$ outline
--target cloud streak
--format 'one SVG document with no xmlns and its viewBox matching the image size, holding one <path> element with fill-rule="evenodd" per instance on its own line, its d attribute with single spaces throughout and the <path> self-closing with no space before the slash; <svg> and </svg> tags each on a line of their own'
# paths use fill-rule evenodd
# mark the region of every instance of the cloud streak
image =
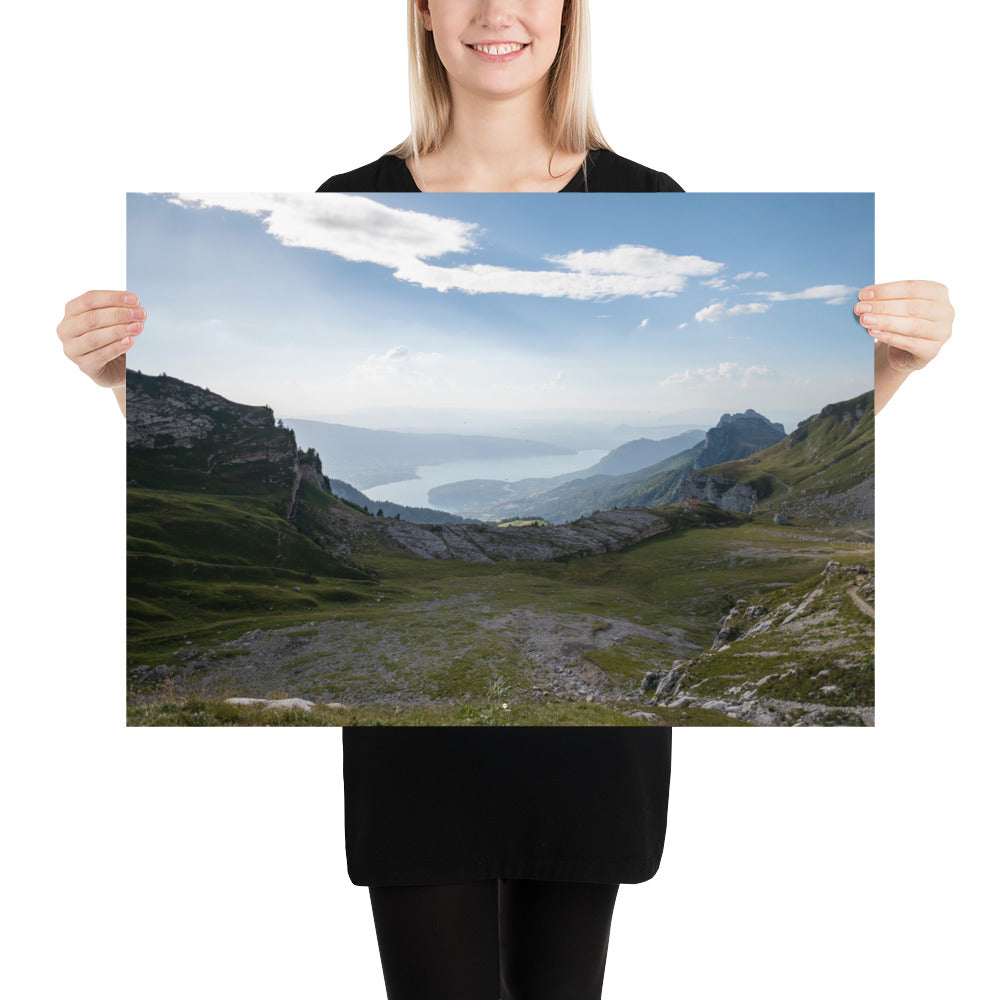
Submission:
<svg viewBox="0 0 1000 1000">
<path fill-rule="evenodd" d="M 221 208 L 259 218 L 267 232 L 284 245 L 320 250 L 351 261 L 372 263 L 391 269 L 396 279 L 440 292 L 455 290 L 470 294 L 498 293 L 579 300 L 605 300 L 628 296 L 650 298 L 675 296 L 684 289 L 689 278 L 711 277 L 726 265 L 693 255 L 674 255 L 655 248 L 624 244 L 607 250 L 571 252 L 542 258 L 551 267 L 529 270 L 479 263 L 445 265 L 435 261 L 449 254 L 466 254 L 479 249 L 480 226 L 463 221 L 385 206 L 371 199 L 345 194 L 326 194 L 320 197 L 288 194 L 260 195 L 176 194 L 169 201 L 188 208 Z"/>
<path fill-rule="evenodd" d="M 694 317 L 699 323 L 704 322 L 716 323 L 736 316 L 752 314 L 760 314 L 768 311 L 771 307 L 766 303 L 756 302 L 728 306 L 726 302 L 713 304 L 698 311 Z"/>
<path fill-rule="evenodd" d="M 856 294 L 857 289 L 851 286 L 839 284 L 814 286 L 797 293 L 786 293 L 774 291 L 758 291 L 750 294 L 764 296 L 769 302 L 779 302 L 801 300 L 821 300 L 830 305 L 840 305 L 845 303 Z"/>
<path fill-rule="evenodd" d="M 735 362 L 725 361 L 713 368 L 687 369 L 669 376 L 659 383 L 663 386 L 698 386 L 715 383 L 738 383 L 745 388 L 755 381 L 776 376 L 775 372 L 767 366 L 757 365 L 743 366 Z"/>
</svg>

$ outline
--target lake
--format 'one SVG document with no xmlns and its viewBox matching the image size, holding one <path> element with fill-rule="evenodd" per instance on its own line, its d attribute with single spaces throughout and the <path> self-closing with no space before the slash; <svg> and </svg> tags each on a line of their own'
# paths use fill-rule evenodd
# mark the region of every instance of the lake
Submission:
<svg viewBox="0 0 1000 1000">
<path fill-rule="evenodd" d="M 510 482 L 528 478 L 548 477 L 589 468 L 606 455 L 608 450 L 583 450 L 575 454 L 565 455 L 514 457 L 485 460 L 467 460 L 417 467 L 417 474 L 419 478 L 369 487 L 364 492 L 375 501 L 387 501 L 414 507 L 430 507 L 428 491 L 437 486 L 470 479 L 489 479 Z M 438 504 L 437 509 L 448 510 Z"/>
</svg>

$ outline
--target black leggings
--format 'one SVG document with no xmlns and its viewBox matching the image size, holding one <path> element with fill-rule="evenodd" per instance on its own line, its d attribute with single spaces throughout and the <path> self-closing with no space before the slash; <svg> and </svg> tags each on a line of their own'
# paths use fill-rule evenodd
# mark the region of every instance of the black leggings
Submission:
<svg viewBox="0 0 1000 1000">
<path fill-rule="evenodd" d="M 618 885 L 497 879 L 452 885 L 370 887 L 370 893 L 388 1000 L 591 1000 L 601 997 L 611 923 Z"/>
</svg>

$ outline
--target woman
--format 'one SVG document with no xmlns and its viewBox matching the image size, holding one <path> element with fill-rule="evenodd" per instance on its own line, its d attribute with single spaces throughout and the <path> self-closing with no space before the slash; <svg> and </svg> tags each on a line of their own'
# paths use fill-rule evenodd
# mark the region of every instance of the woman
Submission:
<svg viewBox="0 0 1000 1000">
<path fill-rule="evenodd" d="M 600 997 L 616 887 L 652 877 L 659 865 L 665 831 L 671 731 L 659 728 L 582 730 L 350 729 L 343 732 L 348 862 L 352 882 L 369 885 L 389 997 Z M 680 191 L 672 178 L 612 154 L 597 127 L 590 101 L 586 0 L 414 0 L 409 9 L 413 132 L 408 140 L 376 162 L 324 182 L 322 191 Z M 931 282 L 906 282 L 865 288 L 855 309 L 875 337 L 876 409 L 880 409 L 910 371 L 929 362 L 950 333 L 952 313 L 944 287 Z M 124 355 L 144 326 L 145 313 L 130 292 L 91 292 L 69 303 L 58 331 L 67 354 L 99 384 L 113 387 L 124 413 Z"/>
</svg>

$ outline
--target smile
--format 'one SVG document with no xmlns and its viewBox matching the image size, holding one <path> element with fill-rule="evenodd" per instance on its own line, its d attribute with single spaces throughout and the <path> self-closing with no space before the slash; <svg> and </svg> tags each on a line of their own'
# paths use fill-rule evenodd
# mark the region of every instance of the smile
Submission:
<svg viewBox="0 0 1000 1000">
<path fill-rule="evenodd" d="M 527 47 L 528 43 L 484 43 L 480 44 L 469 44 L 468 47 L 480 54 L 487 56 L 499 57 L 508 56 L 517 53 Z"/>
</svg>

